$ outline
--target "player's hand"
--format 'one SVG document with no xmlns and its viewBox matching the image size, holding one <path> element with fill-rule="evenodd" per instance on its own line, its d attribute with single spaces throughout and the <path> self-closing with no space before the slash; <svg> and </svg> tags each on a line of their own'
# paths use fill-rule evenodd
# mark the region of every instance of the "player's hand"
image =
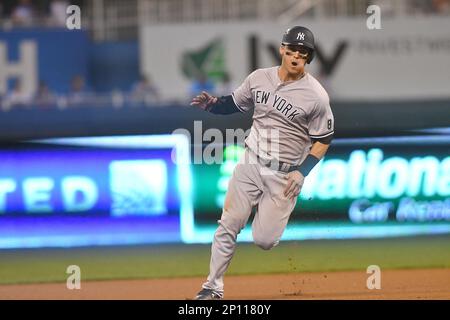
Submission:
<svg viewBox="0 0 450 320">
<path fill-rule="evenodd" d="M 193 98 L 192 102 L 189 104 L 192 106 L 196 106 L 204 110 L 206 109 L 212 104 L 217 102 L 218 98 L 211 95 L 205 91 L 202 92 L 202 93 Z"/>
<path fill-rule="evenodd" d="M 292 199 L 298 196 L 299 195 L 304 181 L 304 177 L 299 171 L 295 170 L 296 171 L 289 172 L 285 177 L 288 181 L 286 187 L 284 191 L 284 196 Z"/>
</svg>

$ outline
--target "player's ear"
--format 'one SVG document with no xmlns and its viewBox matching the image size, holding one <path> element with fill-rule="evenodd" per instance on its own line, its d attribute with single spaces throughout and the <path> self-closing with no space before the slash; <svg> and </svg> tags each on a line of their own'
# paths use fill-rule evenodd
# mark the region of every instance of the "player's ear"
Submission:
<svg viewBox="0 0 450 320">
<path fill-rule="evenodd" d="M 281 58 L 282 57 L 284 53 L 285 49 L 285 48 L 282 44 L 279 48 L 279 53 Z"/>
</svg>

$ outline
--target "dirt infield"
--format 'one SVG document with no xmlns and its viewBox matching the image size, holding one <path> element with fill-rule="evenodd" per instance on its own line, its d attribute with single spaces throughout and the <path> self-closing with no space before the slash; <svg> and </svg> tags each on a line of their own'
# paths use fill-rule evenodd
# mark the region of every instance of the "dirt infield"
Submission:
<svg viewBox="0 0 450 320">
<path fill-rule="evenodd" d="M 266 299 L 270 300 L 279 299 L 450 299 L 450 269 L 429 269 L 427 270 L 384 270 L 381 274 L 381 289 L 367 290 L 366 282 L 369 275 L 364 271 L 286 274 L 272 275 L 230 276 L 226 278 L 225 299 Z M 0 286 L 0 299 L 145 299 L 154 300 L 191 299 L 198 290 L 204 278 L 175 278 L 169 279 L 103 281 L 90 281 L 82 282 L 80 290 L 68 290 L 65 283 L 12 285 L 6 285 Z"/>
</svg>

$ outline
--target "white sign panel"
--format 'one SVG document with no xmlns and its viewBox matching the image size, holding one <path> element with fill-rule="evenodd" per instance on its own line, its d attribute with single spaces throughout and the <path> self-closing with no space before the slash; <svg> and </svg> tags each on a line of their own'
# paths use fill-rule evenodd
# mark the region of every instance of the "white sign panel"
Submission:
<svg viewBox="0 0 450 320">
<path fill-rule="evenodd" d="M 381 29 L 368 30 L 365 18 L 318 21 L 303 20 L 291 25 L 302 25 L 311 29 L 315 35 L 317 47 L 316 57 L 309 67 L 309 71 L 318 78 L 329 92 L 332 99 L 339 100 L 363 100 L 367 101 L 450 98 L 450 19 L 435 17 L 423 18 L 418 19 L 414 18 L 382 19 Z M 283 33 L 289 26 L 268 22 L 235 22 L 233 23 L 213 23 L 146 26 L 141 29 L 141 71 L 149 75 L 160 89 L 163 98 L 184 101 L 189 99 L 191 82 L 201 74 L 205 74 L 218 85 L 225 73 L 231 77 L 230 91 L 239 85 L 250 72 L 256 68 L 271 67 L 279 64 L 278 50 Z"/>
</svg>

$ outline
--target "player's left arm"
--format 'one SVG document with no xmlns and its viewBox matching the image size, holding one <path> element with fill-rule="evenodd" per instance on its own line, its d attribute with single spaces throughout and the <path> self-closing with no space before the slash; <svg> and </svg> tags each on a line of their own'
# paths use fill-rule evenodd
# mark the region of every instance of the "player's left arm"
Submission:
<svg viewBox="0 0 450 320">
<path fill-rule="evenodd" d="M 311 119 L 308 125 L 308 132 L 312 142 L 312 146 L 308 155 L 299 166 L 293 167 L 291 172 L 286 175 L 287 183 L 284 194 L 287 197 L 293 198 L 299 195 L 304 179 L 309 173 L 326 154 L 333 138 L 334 132 L 334 119 L 329 102 L 328 96 L 325 96 L 318 104 L 311 115 Z"/>
<path fill-rule="evenodd" d="M 291 198 L 297 197 L 299 195 L 304 179 L 315 166 L 325 155 L 332 141 L 333 135 L 330 135 L 325 138 L 317 140 L 313 140 L 312 146 L 308 155 L 302 163 L 298 166 L 293 167 L 291 172 L 290 172 L 285 176 L 288 181 L 284 193 L 285 196 Z"/>
<path fill-rule="evenodd" d="M 332 136 L 328 139 L 327 140 L 329 141 L 319 141 L 319 140 L 314 142 L 311 148 L 309 155 L 313 156 L 320 161 L 325 155 L 327 152 L 331 142 Z"/>
</svg>

